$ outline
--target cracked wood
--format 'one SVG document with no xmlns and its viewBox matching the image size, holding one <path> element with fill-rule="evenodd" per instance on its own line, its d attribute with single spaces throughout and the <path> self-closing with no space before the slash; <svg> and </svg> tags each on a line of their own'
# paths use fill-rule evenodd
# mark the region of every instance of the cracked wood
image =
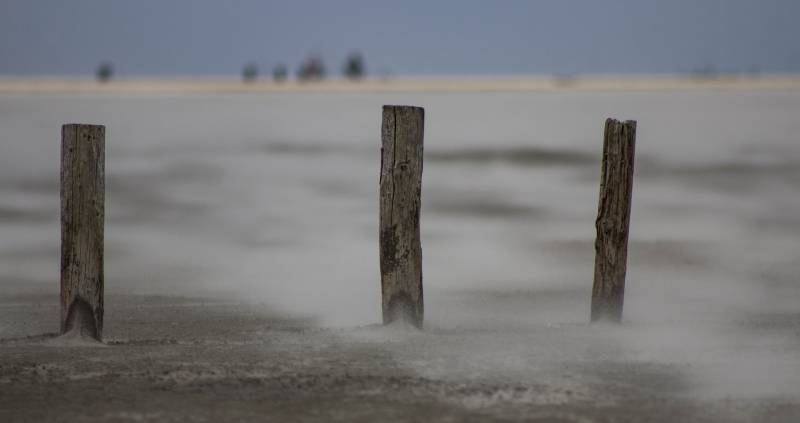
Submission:
<svg viewBox="0 0 800 423">
<path fill-rule="evenodd" d="M 75 331 L 98 340 L 102 340 L 104 279 L 103 270 L 104 236 L 104 155 L 105 127 L 96 125 L 69 124 L 62 127 L 61 170 L 61 333 Z"/>
<path fill-rule="evenodd" d="M 379 239 L 383 318 L 385 324 L 401 318 L 418 327 L 422 327 L 423 313 L 422 263 L 420 234 L 420 212 L 424 125 L 424 109 L 411 106 L 383 106 L 381 164 L 379 184 L 380 198 Z"/>
<path fill-rule="evenodd" d="M 591 309 L 591 321 L 605 320 L 620 322 L 622 317 L 627 263 L 627 251 L 633 180 L 636 127 L 636 121 L 619 122 L 613 119 L 606 119 L 605 128 L 598 212 L 596 221 L 595 264 Z"/>
</svg>

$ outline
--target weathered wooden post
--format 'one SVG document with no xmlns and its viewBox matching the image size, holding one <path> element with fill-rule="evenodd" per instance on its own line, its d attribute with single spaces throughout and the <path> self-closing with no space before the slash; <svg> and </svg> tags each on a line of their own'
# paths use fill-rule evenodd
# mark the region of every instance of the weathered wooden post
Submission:
<svg viewBox="0 0 800 423">
<path fill-rule="evenodd" d="M 627 259 L 627 250 L 633 181 L 636 128 L 636 121 L 620 122 L 610 118 L 606 120 L 605 127 L 598 215 L 596 220 L 595 265 L 591 309 L 591 321 L 606 320 L 620 323 L 622 316 Z"/>
<path fill-rule="evenodd" d="M 69 332 L 101 340 L 103 325 L 103 299 L 104 284 L 103 267 L 104 245 L 104 191 L 105 127 L 97 125 L 68 124 L 62 126 L 61 175 L 61 318 L 60 332 L 64 334 Z"/>
<path fill-rule="evenodd" d="M 382 146 L 381 150 L 379 239 L 383 318 L 384 325 L 401 318 L 421 329 L 423 322 L 422 258 L 420 236 L 420 217 L 421 183 L 423 163 L 424 108 L 410 106 L 384 106 L 382 118 Z"/>
</svg>

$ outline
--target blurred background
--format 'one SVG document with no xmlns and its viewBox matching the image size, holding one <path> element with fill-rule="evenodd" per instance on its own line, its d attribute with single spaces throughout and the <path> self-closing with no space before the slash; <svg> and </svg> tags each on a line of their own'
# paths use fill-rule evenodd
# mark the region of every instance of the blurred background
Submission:
<svg viewBox="0 0 800 423">
<path fill-rule="evenodd" d="M 312 314 L 328 325 L 364 325 L 380 319 L 377 228 L 380 125 L 382 104 L 413 104 L 426 108 L 422 227 L 427 320 L 434 326 L 585 322 L 588 316 L 604 118 L 638 119 L 639 127 L 625 318 L 634 321 L 794 321 L 800 300 L 800 90 L 795 74 L 800 70 L 800 3 L 791 0 L 617 1 L 191 1 L 71 1 L 1 0 L 0 7 L 0 280 L 4 292 L 59 294 L 59 150 L 61 125 L 72 121 L 107 125 L 106 290 L 115 294 L 209 296 L 266 303 L 291 312 Z"/>
<path fill-rule="evenodd" d="M 103 62 L 112 65 L 114 76 L 238 76 L 248 66 L 262 77 L 271 78 L 273 73 L 297 76 L 320 68 L 328 76 L 340 76 L 348 56 L 361 55 L 371 75 L 390 76 L 431 75 L 498 75 L 632 73 L 771 73 L 800 71 L 800 50 L 796 22 L 800 6 L 793 0 L 674 0 L 599 0 L 511 0 L 498 3 L 470 0 L 454 2 L 414 0 L 399 2 L 358 0 L 324 1 L 267 1 L 245 0 L 229 3 L 210 0 L 125 1 L 77 0 L 66 2 L 51 0 L 3 0 L 0 4 L 0 74 L 23 75 L 90 76 Z"/>
</svg>

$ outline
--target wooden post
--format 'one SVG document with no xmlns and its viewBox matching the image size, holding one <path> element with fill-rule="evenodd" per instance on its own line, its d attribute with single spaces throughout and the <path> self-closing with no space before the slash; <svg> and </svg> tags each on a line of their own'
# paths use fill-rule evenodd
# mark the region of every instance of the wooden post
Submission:
<svg viewBox="0 0 800 423">
<path fill-rule="evenodd" d="M 422 258 L 420 236 L 420 217 L 421 183 L 423 163 L 424 108 L 410 106 L 384 106 L 382 118 L 382 146 L 381 150 L 379 239 L 383 318 L 384 325 L 401 318 L 421 329 L 423 322 Z"/>
<path fill-rule="evenodd" d="M 596 254 L 591 309 L 591 321 L 606 320 L 620 323 L 622 316 L 627 259 L 627 250 L 633 181 L 636 128 L 636 121 L 621 122 L 608 118 L 605 125 L 600 191 L 596 229 L 597 235 L 595 245 Z"/>
<path fill-rule="evenodd" d="M 104 191 L 105 127 L 97 125 L 67 124 L 62 127 L 61 176 L 61 317 L 60 333 L 64 334 L 69 332 L 101 340 L 103 325 L 103 297 L 104 285 L 103 266 L 104 244 Z"/>
</svg>

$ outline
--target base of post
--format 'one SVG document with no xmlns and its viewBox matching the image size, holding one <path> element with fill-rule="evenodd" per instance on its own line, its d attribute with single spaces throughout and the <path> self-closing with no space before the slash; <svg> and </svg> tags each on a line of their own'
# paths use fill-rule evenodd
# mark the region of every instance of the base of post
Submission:
<svg viewBox="0 0 800 423">
<path fill-rule="evenodd" d="M 591 322 L 606 322 L 619 324 L 622 320 L 622 302 L 614 299 L 610 300 L 607 299 L 593 298 L 591 308 Z"/>
<path fill-rule="evenodd" d="M 71 304 L 64 323 L 61 330 L 61 335 L 68 335 L 73 337 L 88 338 L 101 341 L 101 336 L 98 332 L 94 314 L 90 305 L 82 299 L 76 298 Z"/>
<path fill-rule="evenodd" d="M 383 313 L 383 323 L 387 325 L 399 320 L 410 324 L 419 329 L 423 328 L 423 312 L 422 305 L 414 302 L 409 298 L 404 296 L 399 297 L 395 296 L 388 304 L 384 306 Z"/>
</svg>

